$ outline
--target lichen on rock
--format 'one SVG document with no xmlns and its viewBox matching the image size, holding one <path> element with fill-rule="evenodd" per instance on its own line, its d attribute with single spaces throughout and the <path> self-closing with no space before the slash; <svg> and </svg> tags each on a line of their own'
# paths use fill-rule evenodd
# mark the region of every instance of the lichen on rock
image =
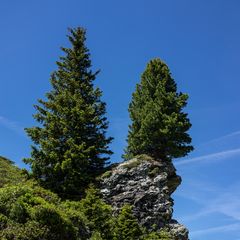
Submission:
<svg viewBox="0 0 240 240">
<path fill-rule="evenodd" d="M 145 155 L 140 155 L 128 161 L 116 165 L 101 178 L 101 191 L 103 195 L 103 199 L 112 206 L 115 213 L 118 213 L 124 204 L 129 204 L 133 206 L 133 212 L 140 224 L 149 230 L 167 228 L 174 238 L 174 240 L 188 240 L 188 230 L 182 225 L 175 220 L 172 219 L 173 207 L 173 201 L 171 195 L 181 183 L 181 178 L 176 174 L 176 170 L 171 161 L 157 161 L 150 157 Z"/>
</svg>

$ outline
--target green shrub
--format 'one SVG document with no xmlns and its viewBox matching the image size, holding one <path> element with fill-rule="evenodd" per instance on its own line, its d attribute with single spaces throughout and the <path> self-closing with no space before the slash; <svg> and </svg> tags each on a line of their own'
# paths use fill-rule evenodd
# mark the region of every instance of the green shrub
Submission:
<svg viewBox="0 0 240 240">
<path fill-rule="evenodd" d="M 33 221 L 29 221 L 25 224 L 19 224 L 15 222 L 10 222 L 8 223 L 8 227 L 0 231 L 0 239 L 5 240 L 42 240 L 55 239 L 57 238 L 52 238 L 52 235 L 47 227 L 41 225 L 37 222 Z"/>
<path fill-rule="evenodd" d="M 151 169 L 148 174 L 150 177 L 154 177 L 158 175 L 160 172 L 160 168 L 158 167 L 154 167 L 156 168 Z"/>
<path fill-rule="evenodd" d="M 165 233 L 161 232 L 157 232 L 147 233 L 138 223 L 132 212 L 132 207 L 129 205 L 124 205 L 119 214 L 114 218 L 111 206 L 102 201 L 100 191 L 91 185 L 86 192 L 86 197 L 79 201 L 63 201 L 55 194 L 41 187 L 36 182 L 26 181 L 17 185 L 6 185 L 0 189 L 0 240 L 67 240 L 133 240 L 170 240 L 169 236 Z"/>
<path fill-rule="evenodd" d="M 95 233 L 94 231 L 91 237 L 90 240 L 103 240 L 100 233 L 96 231 Z"/>
<path fill-rule="evenodd" d="M 15 184 L 20 182 L 24 180 L 24 177 L 20 169 L 16 167 L 12 161 L 6 158 L 0 156 L 0 187 L 2 187 L 6 184 Z"/>
<path fill-rule="evenodd" d="M 129 205 L 127 204 L 123 206 L 123 207 L 117 218 L 117 220 L 115 228 L 115 233 L 114 240 L 132 240 L 139 239 L 142 234 L 142 230 L 132 212 L 132 207 Z"/>
<path fill-rule="evenodd" d="M 166 230 L 162 230 L 160 231 L 152 232 L 145 235 L 142 239 L 145 240 L 172 240 L 170 235 Z"/>
<path fill-rule="evenodd" d="M 135 159 L 132 159 L 128 161 L 126 161 L 123 165 L 122 163 L 122 167 L 128 169 L 129 170 L 133 168 L 138 167 L 141 163 L 142 162 L 141 159 L 133 158 Z"/>
<path fill-rule="evenodd" d="M 26 182 L 26 183 L 13 186 L 6 186 L 0 189 L 0 218 L 1 222 L 0 227 L 0 239 L 13 240 L 55 240 L 62 240 L 69 239 L 73 240 L 88 239 L 88 234 L 87 227 L 84 222 L 85 219 L 71 206 L 75 204 L 65 204 L 61 203 L 59 198 L 53 193 L 40 187 L 35 182 Z"/>
<path fill-rule="evenodd" d="M 92 185 L 86 192 L 86 197 L 80 201 L 81 207 L 83 213 L 90 222 L 90 227 L 92 232 L 96 231 L 100 233 L 101 233 L 101 237 L 105 240 L 112 240 L 113 238 L 114 219 L 112 216 L 112 210 L 111 206 L 105 203 L 101 198 L 100 192 Z"/>
<path fill-rule="evenodd" d="M 89 236 L 89 227 L 90 223 L 83 213 L 81 205 L 82 204 L 78 201 L 66 201 L 61 203 L 61 208 L 65 213 L 68 217 L 73 225 L 77 230 L 77 239 L 85 239 L 82 237 L 86 236 Z"/>
<path fill-rule="evenodd" d="M 153 161 L 153 158 L 145 154 L 140 154 L 135 156 L 133 156 L 135 157 L 127 161 L 125 161 L 122 165 L 123 167 L 128 169 L 129 170 L 133 168 L 138 167 L 141 163 L 145 161 L 149 161 L 149 162 Z"/>
<path fill-rule="evenodd" d="M 105 172 L 101 175 L 102 180 L 103 179 L 106 178 L 108 178 L 112 175 L 112 171 L 110 170 Z"/>
</svg>

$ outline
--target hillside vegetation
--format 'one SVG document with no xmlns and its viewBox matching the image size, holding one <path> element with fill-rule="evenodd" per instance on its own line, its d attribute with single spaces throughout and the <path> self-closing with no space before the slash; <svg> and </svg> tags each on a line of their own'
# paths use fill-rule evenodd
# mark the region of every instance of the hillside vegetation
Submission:
<svg viewBox="0 0 240 240">
<path fill-rule="evenodd" d="M 169 235 L 163 232 L 148 232 L 137 223 L 137 219 L 133 216 L 131 206 L 125 205 L 117 216 L 113 216 L 113 212 L 111 206 L 105 203 L 101 198 L 101 194 L 94 186 L 90 186 L 86 192 L 86 196 L 79 201 L 62 200 L 54 193 L 41 187 L 35 180 L 27 180 L 21 175 L 21 171 L 9 160 L 1 158 L 1 165 L 0 178 L 2 184 L 0 188 L 0 239 L 3 240 L 98 240 L 132 240 L 136 239 L 147 240 L 151 239 L 160 240 L 170 240 Z"/>
<path fill-rule="evenodd" d="M 12 161 L 4 157 L 0 156 L 0 187 L 2 187 L 6 184 L 10 184 L 8 183 L 14 184 L 19 182 L 23 180 L 24 177 L 23 176 L 21 173 L 21 170 L 17 167 L 16 167 Z"/>
</svg>

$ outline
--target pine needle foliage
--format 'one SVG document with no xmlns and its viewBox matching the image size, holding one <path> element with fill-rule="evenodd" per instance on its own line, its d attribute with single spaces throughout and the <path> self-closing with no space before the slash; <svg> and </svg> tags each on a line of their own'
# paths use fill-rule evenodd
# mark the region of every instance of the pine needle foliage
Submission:
<svg viewBox="0 0 240 240">
<path fill-rule="evenodd" d="M 46 100 L 38 99 L 39 105 L 35 105 L 36 113 L 33 117 L 40 125 L 26 129 L 26 131 L 34 143 L 32 147 L 31 157 L 23 161 L 30 164 L 33 175 L 43 186 L 48 188 L 66 198 L 74 198 L 82 194 L 85 188 L 103 169 L 108 160 L 111 153 L 108 146 L 112 139 L 106 136 L 106 131 L 108 127 L 108 123 L 105 116 L 106 110 L 105 104 L 101 99 L 102 93 L 100 89 L 95 87 L 93 83 L 99 71 L 95 72 L 91 71 L 91 63 L 89 51 L 85 44 L 86 38 L 86 31 L 80 27 L 75 29 L 69 29 L 68 39 L 71 46 L 68 48 L 61 48 L 64 54 L 57 63 L 58 69 L 51 76 L 50 82 L 52 86 L 52 90 L 46 94 Z"/>
<path fill-rule="evenodd" d="M 182 157 L 188 154 L 193 148 L 191 145 L 191 138 L 187 131 L 191 128 L 191 124 L 187 116 L 187 113 L 183 112 L 183 109 L 187 104 L 188 95 L 177 91 L 177 84 L 171 76 L 170 71 L 167 65 L 159 59 L 152 59 L 147 65 L 146 69 L 142 75 L 140 84 L 137 84 L 135 93 L 133 93 L 132 100 L 129 106 L 129 111 L 132 122 L 130 126 L 128 137 L 128 145 L 125 151 L 124 159 L 129 159 L 140 154 L 146 154 L 155 158 L 155 159 L 168 160 L 175 158 Z"/>
</svg>

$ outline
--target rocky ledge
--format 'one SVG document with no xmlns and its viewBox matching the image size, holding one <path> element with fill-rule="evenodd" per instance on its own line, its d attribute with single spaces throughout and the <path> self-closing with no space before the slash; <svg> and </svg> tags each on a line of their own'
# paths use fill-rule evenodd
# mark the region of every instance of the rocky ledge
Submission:
<svg viewBox="0 0 240 240">
<path fill-rule="evenodd" d="M 111 205 L 116 213 L 118 212 L 123 205 L 128 203 L 133 206 L 133 212 L 140 224 L 148 229 L 156 229 L 167 228 L 175 239 L 173 240 L 188 240 L 188 230 L 182 225 L 175 220 L 172 219 L 173 207 L 173 201 L 171 195 L 181 183 L 181 178 L 176 174 L 176 170 L 171 161 L 167 162 L 157 161 L 145 155 L 141 155 L 133 159 L 114 166 L 108 171 L 103 174 L 101 180 L 101 190 L 104 200 Z"/>
</svg>

